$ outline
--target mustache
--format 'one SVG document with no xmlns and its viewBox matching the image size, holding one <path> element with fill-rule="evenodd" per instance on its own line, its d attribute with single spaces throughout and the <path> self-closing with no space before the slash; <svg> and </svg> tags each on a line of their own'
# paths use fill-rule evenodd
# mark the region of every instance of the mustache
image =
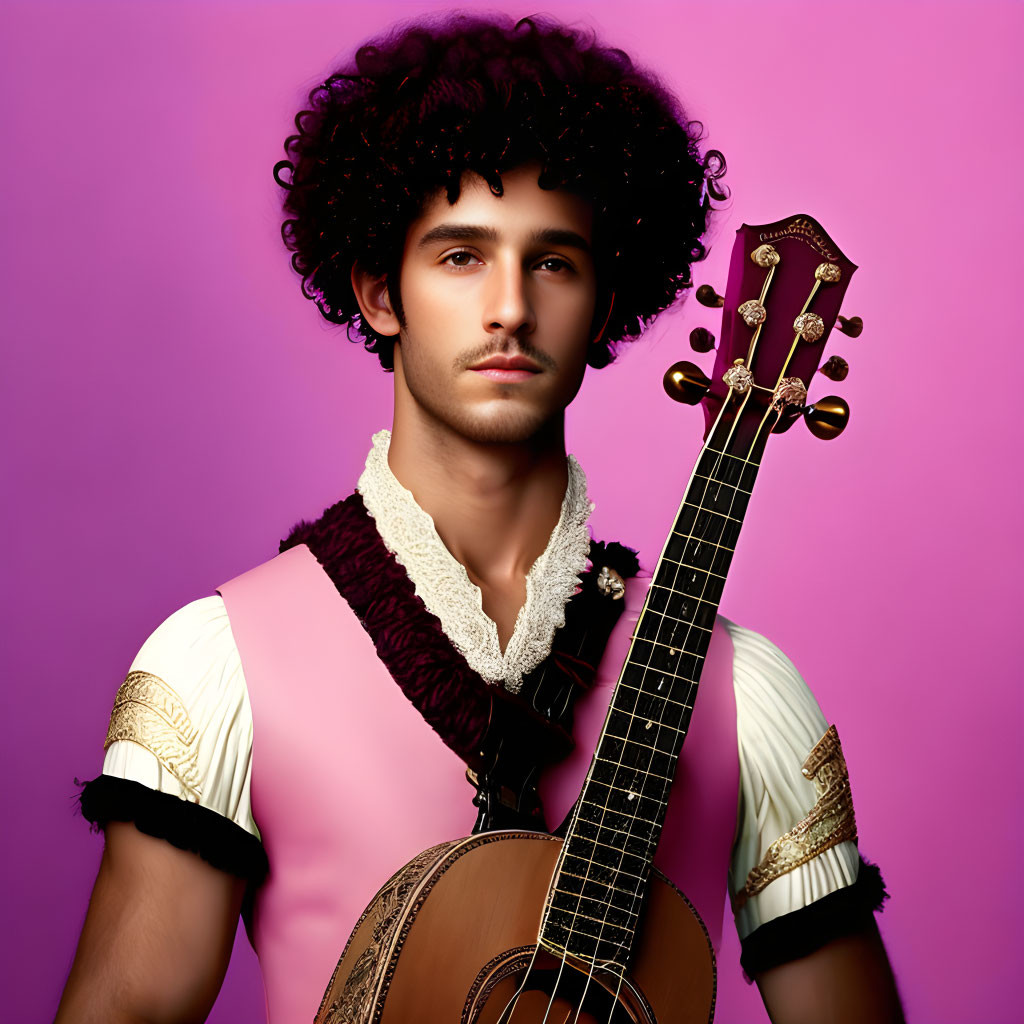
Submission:
<svg viewBox="0 0 1024 1024">
<path fill-rule="evenodd" d="M 495 355 L 520 355 L 533 361 L 542 367 L 551 370 L 557 370 L 557 363 L 551 356 L 535 347 L 527 340 L 505 336 L 494 338 L 474 349 L 457 357 L 453 364 L 455 371 L 464 370 L 481 361 Z"/>
</svg>

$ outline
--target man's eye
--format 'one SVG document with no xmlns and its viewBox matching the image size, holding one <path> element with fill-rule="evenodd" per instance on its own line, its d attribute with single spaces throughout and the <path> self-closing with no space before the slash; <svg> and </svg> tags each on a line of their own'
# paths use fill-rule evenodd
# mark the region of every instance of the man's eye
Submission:
<svg viewBox="0 0 1024 1024">
<path fill-rule="evenodd" d="M 475 256 L 469 252 L 462 251 L 449 254 L 443 261 L 457 267 L 464 267 L 472 265 L 471 261 L 476 260 Z"/>
<path fill-rule="evenodd" d="M 547 257 L 537 265 L 546 270 L 560 272 L 572 269 L 571 265 L 563 259 L 556 257 Z"/>
</svg>

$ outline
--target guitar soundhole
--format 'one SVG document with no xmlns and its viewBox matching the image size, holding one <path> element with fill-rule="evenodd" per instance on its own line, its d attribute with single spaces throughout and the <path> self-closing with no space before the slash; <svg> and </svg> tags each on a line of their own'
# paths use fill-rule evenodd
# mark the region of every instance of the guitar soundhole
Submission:
<svg viewBox="0 0 1024 1024">
<path fill-rule="evenodd" d="M 624 985 L 616 998 L 617 978 L 596 973 L 591 976 L 543 951 L 533 955 L 533 948 L 520 948 L 494 959 L 480 973 L 467 1000 L 463 1024 L 610 1024 L 654 1024 L 653 1015 L 636 1005 L 638 993 Z"/>
</svg>

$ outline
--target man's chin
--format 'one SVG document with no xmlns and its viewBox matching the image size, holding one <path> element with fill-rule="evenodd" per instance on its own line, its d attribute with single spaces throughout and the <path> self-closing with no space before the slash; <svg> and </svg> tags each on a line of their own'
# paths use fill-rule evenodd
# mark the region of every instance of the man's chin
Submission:
<svg viewBox="0 0 1024 1024">
<path fill-rule="evenodd" d="M 541 436 L 550 425 L 551 421 L 533 410 L 504 408 L 491 415 L 482 414 L 465 416 L 457 421 L 451 422 L 451 426 L 466 439 L 479 444 L 524 444 Z"/>
</svg>

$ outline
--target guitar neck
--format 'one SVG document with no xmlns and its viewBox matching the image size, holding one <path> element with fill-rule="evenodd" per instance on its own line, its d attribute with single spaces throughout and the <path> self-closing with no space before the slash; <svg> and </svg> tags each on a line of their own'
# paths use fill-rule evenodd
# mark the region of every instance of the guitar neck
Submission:
<svg viewBox="0 0 1024 1024">
<path fill-rule="evenodd" d="M 671 532 L 658 561 L 579 801 L 574 811 L 544 911 L 539 941 L 554 952 L 626 966 L 682 745 L 686 735 L 719 603 L 758 469 L 765 442 L 736 446 L 732 421 L 720 416 L 700 453 Z M 745 454 L 726 454 L 732 448 Z"/>
</svg>

